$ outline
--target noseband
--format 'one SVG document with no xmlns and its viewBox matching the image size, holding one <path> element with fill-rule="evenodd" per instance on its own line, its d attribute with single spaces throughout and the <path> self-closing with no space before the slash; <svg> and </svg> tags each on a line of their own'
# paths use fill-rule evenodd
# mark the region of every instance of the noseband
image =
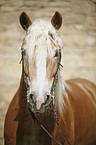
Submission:
<svg viewBox="0 0 96 145">
<path fill-rule="evenodd" d="M 51 90 L 51 101 L 45 105 L 47 106 L 51 103 L 52 103 L 51 107 L 52 105 L 52 111 L 54 115 L 55 120 L 57 124 L 59 130 L 65 140 L 68 144 L 69 145 L 71 145 L 65 136 L 59 125 L 59 120 L 56 112 L 54 100 L 55 98 L 55 90 L 54 92 L 55 88 L 55 87 L 58 81 L 58 71 L 60 68 L 60 66 L 63 67 L 60 62 L 61 62 L 61 49 L 59 45 L 58 46 L 59 50 L 58 48 L 58 61 L 57 70 L 55 75 L 53 84 Z M 35 121 L 33 122 L 37 122 L 42 129 L 46 132 L 51 139 L 55 141 L 58 145 L 63 145 L 53 137 L 45 128 L 38 120 L 32 111 L 31 106 L 32 105 L 34 104 L 30 104 L 29 98 L 27 96 L 27 106 L 29 111 L 31 115 L 33 120 Z M 21 52 L 22 58 L 21 56 L 20 64 L 22 61 L 22 70 L 24 74 L 24 79 L 27 86 L 28 88 L 27 80 L 26 82 L 26 77 L 28 77 L 28 76 L 24 70 L 24 56 L 23 58 L 24 54 L 24 50 L 25 49 L 21 48 Z M 51 41 L 53 41 L 52 39 Z"/>
</svg>

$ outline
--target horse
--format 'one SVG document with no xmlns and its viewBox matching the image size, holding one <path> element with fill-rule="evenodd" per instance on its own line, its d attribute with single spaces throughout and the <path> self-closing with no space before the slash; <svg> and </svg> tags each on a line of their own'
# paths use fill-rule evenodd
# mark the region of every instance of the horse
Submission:
<svg viewBox="0 0 96 145">
<path fill-rule="evenodd" d="M 21 48 L 21 56 L 22 70 L 21 79 L 19 87 L 10 104 L 5 118 L 4 133 L 4 141 L 5 145 L 57 145 L 57 144 L 38 124 L 37 118 L 43 126 L 55 139 L 59 141 L 59 144 L 68 145 L 68 143 L 62 135 L 58 128 L 54 117 L 53 108 L 54 107 L 59 120 L 59 125 L 67 139 L 71 145 L 96 145 L 96 85 L 90 81 L 84 79 L 78 78 L 67 80 L 63 80 L 62 71 L 62 58 L 61 53 L 63 46 L 63 42 L 58 31 L 62 24 L 62 16 L 57 10 L 52 17 L 51 21 L 43 20 L 38 18 L 32 22 L 29 16 L 24 12 L 21 13 L 20 18 L 20 23 L 22 27 L 26 32 Z"/>
</svg>

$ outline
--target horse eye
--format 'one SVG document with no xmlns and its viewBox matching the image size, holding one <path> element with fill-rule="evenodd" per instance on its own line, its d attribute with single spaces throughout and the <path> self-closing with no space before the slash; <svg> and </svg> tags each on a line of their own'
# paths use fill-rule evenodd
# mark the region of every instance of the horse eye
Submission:
<svg viewBox="0 0 96 145">
<path fill-rule="evenodd" d="M 54 57 L 58 57 L 58 51 L 57 49 Z"/>
<path fill-rule="evenodd" d="M 53 34 L 49 31 L 48 30 L 48 34 L 53 40 Z"/>
<path fill-rule="evenodd" d="M 26 50 L 23 48 L 21 48 L 22 53 L 25 57 L 26 54 Z"/>
</svg>

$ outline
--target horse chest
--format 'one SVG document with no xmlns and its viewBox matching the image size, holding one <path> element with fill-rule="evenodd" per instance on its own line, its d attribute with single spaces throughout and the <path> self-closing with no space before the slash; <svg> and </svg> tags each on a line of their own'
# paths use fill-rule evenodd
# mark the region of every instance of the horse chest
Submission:
<svg viewBox="0 0 96 145">
<path fill-rule="evenodd" d="M 49 137 L 39 125 L 33 121 L 33 120 L 30 116 L 29 111 L 27 115 L 25 112 L 25 115 L 24 114 L 23 115 L 23 118 L 21 114 L 20 117 L 18 124 L 17 135 L 17 144 L 19 145 L 23 144 L 24 145 L 28 144 L 29 145 L 48 145 L 46 144 L 50 145 L 49 144 L 51 145 L 51 141 L 52 142 L 50 138 Z M 47 115 L 36 114 L 38 115 L 36 115 L 40 121 L 48 131 L 52 134 L 54 127 L 54 122 L 53 118 L 51 114 Z M 25 118 L 24 116 L 26 116 Z"/>
</svg>

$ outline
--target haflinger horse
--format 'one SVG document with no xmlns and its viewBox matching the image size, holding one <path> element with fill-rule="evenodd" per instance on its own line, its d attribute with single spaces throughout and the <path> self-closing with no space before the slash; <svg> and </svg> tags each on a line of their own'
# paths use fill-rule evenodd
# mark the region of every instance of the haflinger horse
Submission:
<svg viewBox="0 0 96 145">
<path fill-rule="evenodd" d="M 32 23 L 28 15 L 24 12 L 21 13 L 20 18 L 20 23 L 23 28 L 26 32 L 21 48 L 21 52 L 22 56 L 21 60 L 22 64 L 22 73 L 21 80 L 19 88 L 16 93 L 12 100 L 6 115 L 5 122 L 4 135 L 5 141 L 5 145 L 58 145 L 56 144 L 63 145 L 69 145 L 67 144 L 76 145 L 96 145 L 96 85 L 89 81 L 84 79 L 72 79 L 64 81 L 62 77 L 61 52 L 63 47 L 63 43 L 58 31 L 62 24 L 62 17 L 60 13 L 56 11 L 51 20 L 51 22 L 47 21 L 48 20 L 37 19 Z M 51 135 L 59 142 L 55 142 L 55 140 L 50 137 Z M 56 124 L 56 120 L 59 119 L 59 123 Z M 64 134 L 61 133 L 60 128 Z M 67 141 L 64 137 L 65 134 Z"/>
</svg>

